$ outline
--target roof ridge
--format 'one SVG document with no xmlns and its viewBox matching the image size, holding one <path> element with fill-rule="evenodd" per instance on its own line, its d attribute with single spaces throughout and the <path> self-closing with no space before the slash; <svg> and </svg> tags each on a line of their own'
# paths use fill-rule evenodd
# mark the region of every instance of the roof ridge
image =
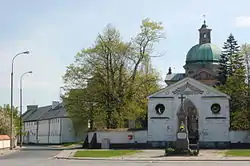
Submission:
<svg viewBox="0 0 250 166">
<path fill-rule="evenodd" d="M 52 106 L 50 105 L 47 106 L 51 106 L 51 108 L 50 108 L 42 113 L 37 119 L 38 120 L 40 120 L 41 116 L 50 111 L 52 108 Z"/>
<path fill-rule="evenodd" d="M 23 118 L 25 115 L 26 114 L 30 111 L 32 112 L 25 118 L 28 119 L 34 114 L 34 113 L 38 111 L 38 107 L 37 109 L 31 109 L 26 111 L 24 115 L 23 113 Z"/>
</svg>

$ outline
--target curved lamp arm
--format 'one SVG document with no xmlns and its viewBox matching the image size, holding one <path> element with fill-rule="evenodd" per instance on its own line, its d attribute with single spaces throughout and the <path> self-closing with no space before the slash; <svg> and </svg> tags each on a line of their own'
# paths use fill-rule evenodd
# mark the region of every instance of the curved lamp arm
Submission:
<svg viewBox="0 0 250 166">
<path fill-rule="evenodd" d="M 19 56 L 20 55 L 25 54 L 29 54 L 31 52 L 28 51 L 24 51 L 26 52 L 22 52 L 15 55 L 12 59 L 12 74 L 13 72 L 13 66 L 15 58 Z"/>
</svg>

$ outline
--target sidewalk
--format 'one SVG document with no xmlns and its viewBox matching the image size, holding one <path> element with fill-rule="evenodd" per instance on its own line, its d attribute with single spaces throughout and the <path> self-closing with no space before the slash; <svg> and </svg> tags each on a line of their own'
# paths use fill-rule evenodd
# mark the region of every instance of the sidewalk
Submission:
<svg viewBox="0 0 250 166">
<path fill-rule="evenodd" d="M 11 150 L 8 148 L 4 149 L 0 149 L 0 157 L 3 156 L 16 152 L 20 150 L 20 147 L 16 147 L 15 149 Z"/>
<path fill-rule="evenodd" d="M 82 157 L 73 157 L 74 153 L 79 150 L 79 149 L 77 150 L 64 150 L 62 151 L 57 155 L 53 157 L 56 159 L 79 160 L 110 160 L 137 161 L 250 161 L 250 157 L 226 157 L 217 153 L 220 151 L 212 150 L 201 150 L 199 156 L 163 156 L 165 151 L 161 150 L 143 150 L 142 152 L 129 156 L 118 157 L 106 158 L 102 158 Z M 82 149 L 80 149 L 80 150 L 84 150 Z"/>
</svg>

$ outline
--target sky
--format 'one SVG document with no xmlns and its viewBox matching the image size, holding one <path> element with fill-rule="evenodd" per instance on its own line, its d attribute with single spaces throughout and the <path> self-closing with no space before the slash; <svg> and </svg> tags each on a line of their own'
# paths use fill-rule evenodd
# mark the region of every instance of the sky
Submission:
<svg viewBox="0 0 250 166">
<path fill-rule="evenodd" d="M 6 104 L 10 104 L 10 84 L 11 60 L 17 53 L 29 50 L 31 54 L 18 56 L 14 62 L 14 105 L 19 107 L 19 93 L 20 77 L 24 72 L 31 71 L 34 73 L 23 76 L 23 110 L 25 110 L 27 105 L 34 104 L 41 106 L 48 105 L 60 99 L 60 88 L 63 84 L 62 77 L 66 71 L 66 67 L 74 61 L 74 57 L 81 49 L 92 46 L 98 34 L 105 28 L 107 24 L 111 24 L 119 30 L 124 40 L 128 40 L 139 32 L 139 28 L 142 20 L 146 18 L 163 23 L 166 38 L 156 45 L 154 54 L 163 56 L 152 59 L 153 65 L 161 74 L 163 81 L 170 65 L 175 73 L 180 72 L 184 72 L 185 57 L 189 49 L 194 45 L 198 43 L 198 31 L 203 21 L 203 15 L 206 15 L 206 20 L 209 28 L 212 28 L 212 43 L 219 47 L 223 47 L 223 43 L 232 32 L 239 44 L 250 43 L 250 0 L 244 0 L 233 1 L 223 0 L 176 0 L 172 1 L 168 0 L 52 0 L 35 1 L 33 0 L 0 0 L 0 55 L 1 59 L 0 76 L 0 105 Z"/>
</svg>

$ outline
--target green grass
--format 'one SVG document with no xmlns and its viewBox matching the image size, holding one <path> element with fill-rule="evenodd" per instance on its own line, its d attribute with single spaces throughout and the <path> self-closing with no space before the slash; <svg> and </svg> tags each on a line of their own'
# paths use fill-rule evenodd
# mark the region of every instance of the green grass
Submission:
<svg viewBox="0 0 250 166">
<path fill-rule="evenodd" d="M 248 157 L 246 156 L 250 157 L 250 149 L 248 150 L 228 150 L 225 152 L 225 156 L 241 156 Z"/>
<path fill-rule="evenodd" d="M 82 151 L 77 151 L 74 155 L 74 157 L 104 157 L 102 158 L 114 157 L 127 155 L 131 155 L 140 152 L 137 150 L 84 150 Z"/>
<path fill-rule="evenodd" d="M 76 142 L 72 143 L 64 143 L 63 146 L 66 147 L 72 146 L 80 144 L 83 144 L 83 142 Z"/>
<path fill-rule="evenodd" d="M 74 143 L 66 143 L 62 145 L 65 147 L 71 146 L 76 144 Z"/>
</svg>

